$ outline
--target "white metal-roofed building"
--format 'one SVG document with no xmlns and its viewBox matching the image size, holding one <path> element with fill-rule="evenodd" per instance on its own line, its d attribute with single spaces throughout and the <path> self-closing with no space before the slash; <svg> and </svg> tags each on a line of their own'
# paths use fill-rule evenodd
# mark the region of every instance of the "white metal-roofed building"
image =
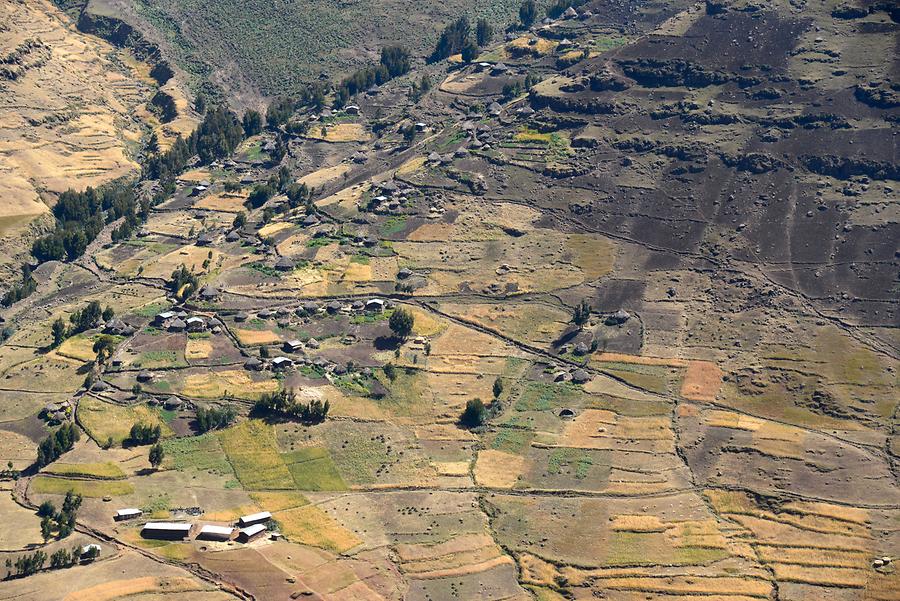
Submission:
<svg viewBox="0 0 900 601">
<path fill-rule="evenodd" d="M 257 524 L 244 528 L 239 531 L 237 540 L 242 543 L 248 543 L 262 536 L 266 533 L 267 529 L 264 524 Z"/>
<path fill-rule="evenodd" d="M 239 519 L 239 524 L 242 528 L 256 524 L 260 524 L 269 520 L 272 518 L 272 513 L 265 511 L 244 516 Z"/>
<path fill-rule="evenodd" d="M 230 527 L 211 525 L 204 525 L 201 529 L 197 537 L 199 539 L 209 540 L 226 541 L 230 539 L 234 531 L 234 527 Z"/>
<path fill-rule="evenodd" d="M 132 519 L 139 517 L 143 514 L 142 510 L 135 508 L 126 508 L 117 510 L 114 515 L 114 519 L 117 521 Z"/>
</svg>

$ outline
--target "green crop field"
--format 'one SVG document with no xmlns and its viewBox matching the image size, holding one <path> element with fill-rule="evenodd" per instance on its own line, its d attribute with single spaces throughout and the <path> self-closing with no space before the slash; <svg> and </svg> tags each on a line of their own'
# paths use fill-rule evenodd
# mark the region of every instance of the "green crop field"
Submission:
<svg viewBox="0 0 900 601">
<path fill-rule="evenodd" d="M 298 489 L 312 491 L 339 491 L 347 488 L 337 471 L 327 450 L 323 448 L 313 447 L 283 454 L 282 457 L 288 468 L 296 484 Z"/>
</svg>

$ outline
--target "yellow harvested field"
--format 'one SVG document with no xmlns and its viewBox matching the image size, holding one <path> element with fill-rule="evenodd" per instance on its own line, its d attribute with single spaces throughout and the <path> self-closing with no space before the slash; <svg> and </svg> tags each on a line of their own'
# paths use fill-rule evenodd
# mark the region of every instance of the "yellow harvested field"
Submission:
<svg viewBox="0 0 900 601">
<path fill-rule="evenodd" d="M 246 210 L 244 203 L 247 199 L 248 193 L 242 192 L 238 193 L 228 192 L 220 192 L 222 193 L 209 194 L 204 196 L 196 202 L 194 206 L 201 209 L 231 213 L 238 213 Z"/>
<path fill-rule="evenodd" d="M 622 591 L 631 591 L 673 595 L 699 594 L 704 595 L 721 595 L 734 594 L 755 597 L 769 598 L 771 591 L 771 584 L 767 581 L 754 578 L 723 577 L 681 576 L 648 576 L 644 577 L 615 577 L 598 579 L 598 584 L 603 588 Z"/>
<path fill-rule="evenodd" d="M 36 455 L 37 444 L 29 438 L 21 434 L 4 430 L 0 436 L 0 465 L 6 466 L 8 462 L 12 462 L 15 469 L 23 469 L 32 464 Z"/>
<path fill-rule="evenodd" d="M 366 183 L 352 186 L 343 189 L 327 197 L 316 202 L 316 206 L 324 207 L 336 206 L 351 212 L 356 210 L 356 204 L 362 197 L 365 192 L 371 188 L 370 184 Z"/>
<path fill-rule="evenodd" d="M 667 525 L 663 523 L 659 517 L 652 515 L 617 515 L 611 517 L 610 529 L 616 531 L 647 532 L 663 532 L 667 529 Z"/>
<path fill-rule="evenodd" d="M 335 520 L 316 506 L 308 505 L 273 513 L 274 518 L 279 524 L 282 532 L 290 541 L 321 548 L 338 553 L 343 553 L 348 551 L 362 543 L 353 533 L 339 525 Z"/>
<path fill-rule="evenodd" d="M 371 139 L 371 135 L 362 124 L 356 123 L 339 123 L 325 126 L 326 132 L 323 137 L 321 127 L 313 126 L 306 135 L 310 138 L 338 143 L 349 142 L 363 142 Z"/>
<path fill-rule="evenodd" d="M 267 392 L 274 392 L 278 390 L 278 381 L 271 379 L 256 381 L 252 380 L 249 374 L 242 370 L 226 370 L 217 372 L 208 372 L 200 374 L 192 374 L 186 378 L 181 393 L 187 396 L 199 398 L 214 399 L 231 395 L 249 399 L 255 399 Z"/>
<path fill-rule="evenodd" d="M 270 237 L 280 232 L 293 228 L 293 224 L 283 221 L 278 221 L 276 222 L 268 223 L 259 230 L 259 235 L 263 237 Z"/>
<path fill-rule="evenodd" d="M 281 336 L 270 330 L 255 330 L 236 328 L 232 330 L 242 345 L 262 345 L 282 342 Z"/>
<path fill-rule="evenodd" d="M 688 367 L 688 361 L 675 358 L 650 357 L 608 352 L 600 352 L 592 354 L 591 361 L 599 363 L 608 362 L 626 363 L 655 366 L 684 367 Z"/>
<path fill-rule="evenodd" d="M 617 421 L 617 415 L 609 410 L 586 409 L 566 424 L 559 439 L 560 444 L 570 447 L 603 449 L 610 448 L 614 443 L 610 440 Z"/>
<path fill-rule="evenodd" d="M 424 157 L 418 157 L 407 161 L 398 167 L 394 174 L 401 176 L 405 176 L 410 175 L 421 169 L 425 164 L 428 158 Z"/>
<path fill-rule="evenodd" d="M 0 510 L 5 519 L 0 520 L 0 550 L 16 550 L 24 548 L 29 545 L 36 545 L 42 541 L 40 524 L 41 520 L 32 510 L 26 509 L 15 502 L 9 490 L 0 490 Z"/>
<path fill-rule="evenodd" d="M 439 475 L 446 476 L 463 477 L 469 475 L 469 462 L 462 461 L 460 462 L 437 462 L 433 463 L 436 470 Z"/>
<path fill-rule="evenodd" d="M 477 563 L 468 564 L 458 567 L 438 569 L 423 572 L 419 572 L 412 575 L 415 579 L 424 580 L 452 578 L 481 573 L 491 569 L 506 565 L 514 565 L 514 561 L 508 555 L 498 555 Z"/>
<path fill-rule="evenodd" d="M 311 188 L 315 188 L 335 180 L 351 170 L 350 164 L 340 164 L 330 167 L 323 168 L 308 174 L 300 178 L 297 183 L 306 185 Z"/>
<path fill-rule="evenodd" d="M 93 350 L 94 337 L 82 334 L 80 334 L 67 339 L 56 349 L 55 353 L 62 356 L 86 362 L 92 361 L 97 357 Z"/>
<path fill-rule="evenodd" d="M 198 183 L 205 180 L 208 181 L 212 179 L 212 176 L 208 168 L 195 168 L 187 171 L 178 176 L 178 180 L 189 183 Z"/>
<path fill-rule="evenodd" d="M 852 522 L 858 524 L 867 524 L 870 519 L 868 510 L 864 509 L 838 505 L 822 502 L 813 502 L 796 501 L 785 504 L 785 509 L 802 513 L 827 517 L 837 520 Z"/>
<path fill-rule="evenodd" d="M 211 264 L 215 264 L 222 255 L 219 251 L 192 245 L 186 245 L 167 254 L 144 266 L 143 276 L 148 277 L 170 278 L 173 271 L 184 265 L 190 270 L 196 273 L 204 273 L 203 263 L 208 259 L 209 254 L 212 253 Z"/>
<path fill-rule="evenodd" d="M 556 579 L 560 574 L 554 565 L 542 559 L 530 554 L 525 553 L 519 557 L 519 564 L 521 569 L 523 581 L 528 583 L 551 586 L 556 585 Z"/>
<path fill-rule="evenodd" d="M 177 577 L 147 577 L 119 580 L 113 580 L 68 594 L 63 601 L 112 601 L 127 597 L 154 593 L 165 594 L 173 594 L 205 590 L 203 586 L 189 578 Z"/>
<path fill-rule="evenodd" d="M 869 554 L 859 551 L 828 549 L 817 549 L 794 547 L 760 545 L 756 547 L 759 554 L 760 559 L 767 563 L 777 563 L 802 566 L 834 567 L 864 569 L 868 566 Z"/>
<path fill-rule="evenodd" d="M 856 588 L 864 588 L 867 581 L 867 574 L 865 570 L 861 569 L 804 566 L 773 563 L 772 567 L 778 580 L 782 581 L 803 583 L 821 586 L 830 586 Z"/>
<path fill-rule="evenodd" d="M 437 335 L 444 331 L 447 327 L 447 323 L 433 314 L 425 311 L 416 307 L 406 307 L 412 314 L 414 318 L 413 333 L 417 335 L 429 337 Z"/>
<path fill-rule="evenodd" d="M 524 457 L 496 450 L 479 451 L 474 471 L 475 479 L 478 485 L 495 488 L 511 488 L 517 483 L 519 476 L 525 471 L 525 461 Z"/>
<path fill-rule="evenodd" d="M 199 338 L 199 339 L 188 338 L 185 348 L 184 355 L 186 360 L 196 360 L 205 359 L 209 357 L 213 349 L 212 344 L 208 339 Z"/>
</svg>

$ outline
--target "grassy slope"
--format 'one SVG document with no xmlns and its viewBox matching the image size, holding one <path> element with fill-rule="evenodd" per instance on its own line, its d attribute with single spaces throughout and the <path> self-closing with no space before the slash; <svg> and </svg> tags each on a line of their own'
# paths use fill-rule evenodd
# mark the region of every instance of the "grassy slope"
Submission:
<svg viewBox="0 0 900 601">
<path fill-rule="evenodd" d="M 410 47 L 417 56 L 428 55 L 443 26 L 464 13 L 473 24 L 478 17 L 485 17 L 494 22 L 497 38 L 501 37 L 503 28 L 516 17 L 520 0 L 483 0 L 422 3 L 409 0 L 387 0 L 380 2 L 335 3 L 322 0 L 274 2 L 267 0 L 130 0 L 145 19 L 172 40 L 181 66 L 199 75 L 199 62 L 207 62 L 216 67 L 231 61 L 266 95 L 295 92 L 302 81 L 314 80 L 322 70 L 333 77 L 350 71 L 367 61 L 377 60 L 378 48 L 389 43 L 401 43 Z"/>
</svg>

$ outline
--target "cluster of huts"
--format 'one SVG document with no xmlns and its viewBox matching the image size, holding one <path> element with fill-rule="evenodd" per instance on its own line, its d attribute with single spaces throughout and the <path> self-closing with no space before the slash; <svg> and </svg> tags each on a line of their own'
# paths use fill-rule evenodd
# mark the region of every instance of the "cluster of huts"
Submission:
<svg viewBox="0 0 900 601">
<path fill-rule="evenodd" d="M 268 526 L 272 518 L 271 512 L 264 511 L 241 517 L 234 526 L 226 526 L 210 524 L 201 524 L 181 522 L 161 522 L 151 521 L 144 524 L 141 530 L 141 537 L 148 539 L 175 540 L 186 540 L 190 539 L 225 542 L 233 540 L 245 544 L 263 538 L 268 532 Z M 119 509 L 113 516 L 115 521 L 120 522 L 140 518 L 144 513 L 139 509 L 133 508 Z"/>
<path fill-rule="evenodd" d="M 167 310 L 156 315 L 153 321 L 153 326 L 171 332 L 202 332 L 207 330 L 209 326 L 207 318 L 195 315 L 191 315 L 184 311 Z M 221 330 L 219 326 L 213 326 L 212 331 L 216 333 Z"/>
<path fill-rule="evenodd" d="M 392 214 L 399 213 L 403 207 L 417 192 L 415 188 L 391 180 L 383 183 L 379 186 L 377 195 L 366 201 L 368 205 L 363 209 L 379 214 Z"/>
<path fill-rule="evenodd" d="M 41 413 L 46 420 L 50 422 L 60 423 L 68 419 L 72 412 L 72 403 L 67 400 L 59 403 L 51 403 L 45 406 L 44 407 Z"/>
</svg>

